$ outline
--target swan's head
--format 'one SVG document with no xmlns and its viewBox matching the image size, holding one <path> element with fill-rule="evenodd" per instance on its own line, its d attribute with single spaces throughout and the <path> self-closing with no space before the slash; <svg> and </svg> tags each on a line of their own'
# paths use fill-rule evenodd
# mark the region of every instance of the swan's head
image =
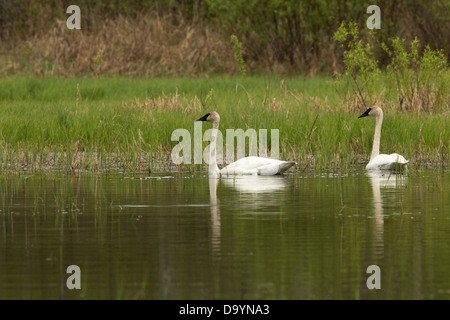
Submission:
<svg viewBox="0 0 450 320">
<path fill-rule="evenodd" d="M 197 121 L 207 121 L 213 123 L 218 123 L 220 122 L 220 118 L 219 114 L 215 111 L 211 111 L 213 112 L 208 113 L 202 117 L 196 120 Z"/>
<path fill-rule="evenodd" d="M 368 109 L 362 114 L 357 118 L 360 118 L 368 116 L 376 117 L 380 115 L 382 115 L 382 109 L 380 107 L 376 106 L 373 107 Z"/>
</svg>

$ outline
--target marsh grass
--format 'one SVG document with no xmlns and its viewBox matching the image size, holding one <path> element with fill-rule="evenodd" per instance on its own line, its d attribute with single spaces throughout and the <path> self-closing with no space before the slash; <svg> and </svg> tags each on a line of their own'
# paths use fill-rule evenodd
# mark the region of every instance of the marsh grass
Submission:
<svg viewBox="0 0 450 320">
<path fill-rule="evenodd" d="M 213 109 L 220 112 L 222 133 L 227 129 L 267 129 L 270 149 L 270 129 L 280 129 L 280 158 L 296 161 L 298 171 L 363 167 L 370 157 L 375 122 L 370 119 L 356 119 L 364 110 L 357 102 L 348 100 L 339 92 L 346 85 L 326 78 L 310 78 L 300 77 L 281 79 L 275 76 L 254 76 L 246 78 L 246 91 L 242 90 L 240 78 L 221 77 L 192 79 L 180 78 L 135 79 L 125 78 L 78 78 L 72 79 L 46 78 L 14 77 L 2 78 L 0 89 L 0 169 L 4 172 L 38 171 L 95 172 L 114 170 L 136 172 L 188 171 L 203 170 L 204 165 L 173 165 L 170 156 L 171 150 L 179 142 L 171 141 L 171 133 L 178 128 L 185 128 L 193 134 L 194 120 Z M 398 112 L 387 92 L 379 97 L 385 111 L 380 152 L 404 154 L 413 167 L 448 167 L 449 111 L 434 114 Z M 253 103 L 247 104 L 247 93 Z"/>
</svg>

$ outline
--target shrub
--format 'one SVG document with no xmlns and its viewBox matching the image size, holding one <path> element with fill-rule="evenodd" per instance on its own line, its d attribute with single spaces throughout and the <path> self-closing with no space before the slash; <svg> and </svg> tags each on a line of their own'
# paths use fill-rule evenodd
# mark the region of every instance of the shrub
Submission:
<svg viewBox="0 0 450 320">
<path fill-rule="evenodd" d="M 383 43 L 382 46 L 383 50 L 387 52 L 391 60 L 387 68 L 389 77 L 396 89 L 399 103 L 400 110 L 405 111 L 415 111 L 419 112 L 423 111 L 430 112 L 437 109 L 448 108 L 450 103 L 449 89 L 450 87 L 450 74 L 448 68 L 447 61 L 442 50 L 431 50 L 428 45 L 420 55 L 420 43 L 417 38 L 410 42 L 408 50 L 405 39 L 397 37 L 390 39 L 390 46 Z"/>
<path fill-rule="evenodd" d="M 370 105 L 387 91 L 396 90 L 397 102 L 393 102 L 393 106 L 401 111 L 430 112 L 438 110 L 448 111 L 450 103 L 450 75 L 447 60 L 442 50 L 432 50 L 428 45 L 421 53 L 419 39 L 415 39 L 406 46 L 406 40 L 398 37 L 389 38 L 388 44 L 375 42 L 373 37 L 368 38 L 376 44 L 361 40 L 358 27 L 354 22 L 341 24 L 334 36 L 334 38 L 344 50 L 343 57 L 345 71 L 344 74 L 353 86 L 353 91 L 363 105 L 366 95 Z M 392 84 L 382 91 L 377 88 L 377 84 L 382 76 L 374 52 L 375 46 L 380 47 L 387 54 L 389 58 L 385 73 Z M 353 103 L 350 109 L 354 109 L 355 103 Z"/>
</svg>

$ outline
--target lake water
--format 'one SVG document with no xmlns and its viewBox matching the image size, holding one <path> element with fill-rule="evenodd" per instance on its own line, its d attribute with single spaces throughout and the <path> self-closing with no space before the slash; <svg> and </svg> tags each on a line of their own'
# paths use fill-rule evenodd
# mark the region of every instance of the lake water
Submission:
<svg viewBox="0 0 450 320">
<path fill-rule="evenodd" d="M 0 177 L 0 299 L 450 299 L 450 173 L 446 171 L 424 171 L 405 174 L 369 174 L 362 170 L 345 173 L 294 174 L 278 177 L 247 177 L 231 179 L 210 179 L 204 174 L 127 175 L 118 173 L 97 175 L 20 175 Z M 65 283 L 71 274 L 66 271 L 71 264 L 80 267 L 81 290 L 69 290 Z M 380 289 L 369 290 L 365 282 L 372 275 L 366 271 L 371 264 L 380 267 Z"/>
</svg>

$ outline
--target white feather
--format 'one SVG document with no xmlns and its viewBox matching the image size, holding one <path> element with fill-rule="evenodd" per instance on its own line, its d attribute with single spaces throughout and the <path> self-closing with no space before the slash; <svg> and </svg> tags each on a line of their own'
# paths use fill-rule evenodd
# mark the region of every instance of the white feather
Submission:
<svg viewBox="0 0 450 320">
<path fill-rule="evenodd" d="M 292 162 L 284 161 L 273 159 L 253 156 L 249 156 L 238 160 L 221 169 L 220 172 L 221 175 L 274 175 L 281 174 L 287 170 L 296 163 Z"/>
<path fill-rule="evenodd" d="M 389 155 L 385 154 L 381 154 L 377 156 L 368 163 L 366 167 L 367 170 L 376 170 L 380 169 L 387 170 L 393 170 L 397 168 L 401 168 L 401 167 L 406 165 L 409 161 L 408 161 L 401 155 L 394 153 Z"/>
</svg>

